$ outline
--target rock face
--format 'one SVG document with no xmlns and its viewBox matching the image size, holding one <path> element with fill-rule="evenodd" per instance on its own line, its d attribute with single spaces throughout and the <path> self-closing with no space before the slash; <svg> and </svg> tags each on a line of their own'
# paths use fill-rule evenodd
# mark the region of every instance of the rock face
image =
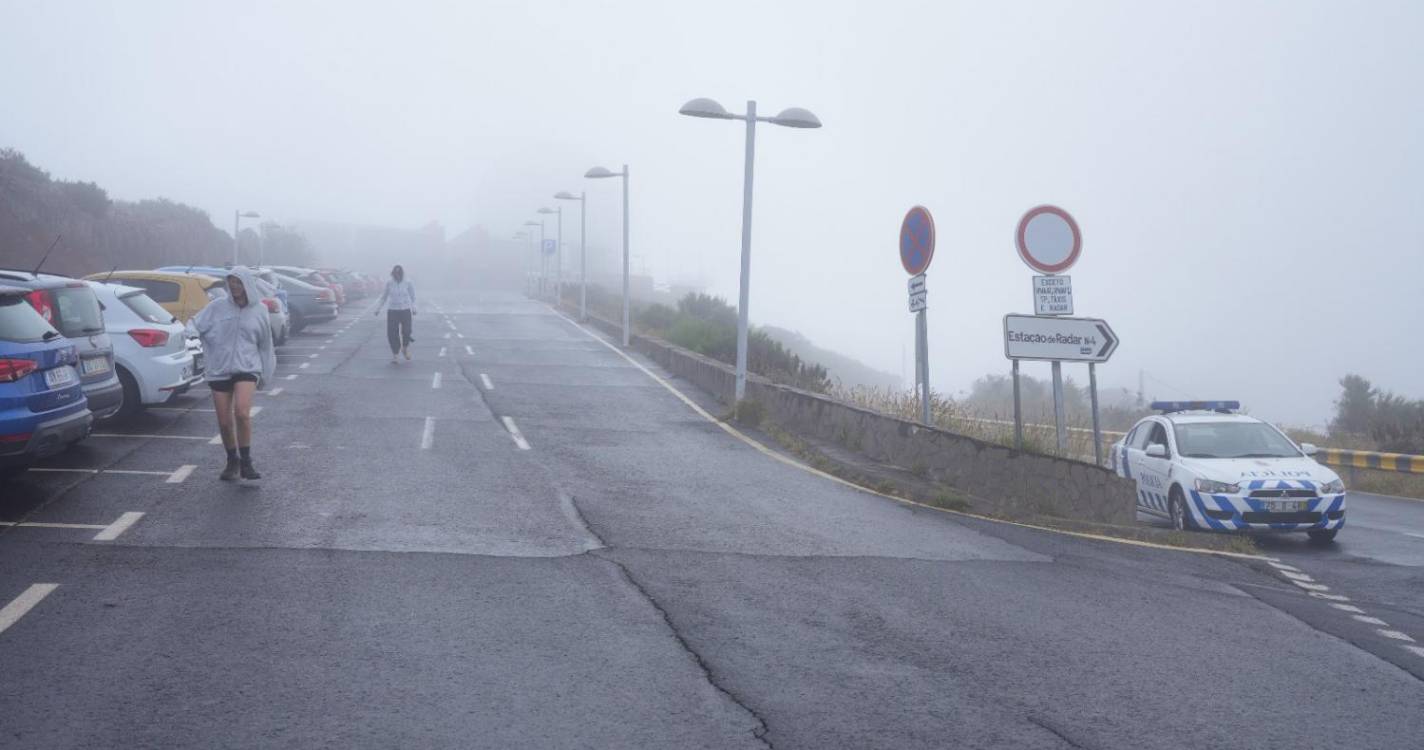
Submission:
<svg viewBox="0 0 1424 750">
<path fill-rule="evenodd" d="M 1101 467 L 1079 461 L 1023 452 L 879 413 L 749 374 L 746 397 L 762 404 L 766 418 L 790 432 L 837 444 L 874 460 L 912 469 L 975 497 L 975 508 L 1011 517 L 1046 515 L 1114 525 L 1135 524 L 1135 493 L 1130 483 Z M 728 405 L 734 402 L 735 372 L 729 365 L 654 338 L 633 334 L 630 345 L 678 377 L 683 378 Z M 616 336 L 621 329 L 610 322 L 590 317 L 592 324 Z"/>
</svg>

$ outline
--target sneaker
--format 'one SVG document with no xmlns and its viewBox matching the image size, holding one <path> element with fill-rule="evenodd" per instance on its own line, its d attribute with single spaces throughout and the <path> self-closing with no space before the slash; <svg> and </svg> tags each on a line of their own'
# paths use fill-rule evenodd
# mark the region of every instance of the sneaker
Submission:
<svg viewBox="0 0 1424 750">
<path fill-rule="evenodd" d="M 238 460 L 228 459 L 225 468 L 220 474 L 220 479 L 224 481 L 233 481 L 238 477 L 240 468 Z"/>
<path fill-rule="evenodd" d="M 248 480 L 256 480 L 261 478 L 261 474 L 256 471 L 251 461 L 247 460 L 240 463 L 240 472 L 243 479 Z"/>
<path fill-rule="evenodd" d="M 392 360 L 390 360 L 392 364 L 398 364 L 399 362 L 398 356 L 396 354 L 392 354 L 391 359 Z"/>
<path fill-rule="evenodd" d="M 402 350 L 406 360 L 408 361 L 412 359 L 411 355 L 407 346 Z"/>
</svg>

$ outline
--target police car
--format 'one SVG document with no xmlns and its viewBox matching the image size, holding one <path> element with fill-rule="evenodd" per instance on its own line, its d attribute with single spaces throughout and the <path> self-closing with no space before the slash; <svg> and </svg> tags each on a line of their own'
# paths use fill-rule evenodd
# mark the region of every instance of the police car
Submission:
<svg viewBox="0 0 1424 750">
<path fill-rule="evenodd" d="M 1239 402 L 1154 402 L 1150 407 L 1163 413 L 1142 419 L 1110 452 L 1115 473 L 1136 483 L 1138 511 L 1170 520 L 1174 528 L 1222 531 L 1305 531 L 1314 541 L 1332 541 L 1345 523 L 1346 490 L 1338 474 L 1311 458 L 1317 450 L 1311 444 L 1297 445 L 1273 425 L 1239 413 Z"/>
</svg>

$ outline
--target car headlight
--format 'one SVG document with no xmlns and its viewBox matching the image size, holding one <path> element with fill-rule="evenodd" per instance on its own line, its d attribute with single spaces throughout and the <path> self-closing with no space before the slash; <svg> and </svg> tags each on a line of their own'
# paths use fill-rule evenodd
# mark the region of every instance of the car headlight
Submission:
<svg viewBox="0 0 1424 750">
<path fill-rule="evenodd" d="M 1197 491 L 1209 494 L 1238 494 L 1240 490 L 1240 485 L 1202 479 L 1195 479 L 1195 487 Z"/>
<path fill-rule="evenodd" d="M 1320 494 L 1337 494 L 1345 492 L 1345 487 L 1342 480 L 1338 479 L 1322 484 L 1319 488 Z"/>
</svg>

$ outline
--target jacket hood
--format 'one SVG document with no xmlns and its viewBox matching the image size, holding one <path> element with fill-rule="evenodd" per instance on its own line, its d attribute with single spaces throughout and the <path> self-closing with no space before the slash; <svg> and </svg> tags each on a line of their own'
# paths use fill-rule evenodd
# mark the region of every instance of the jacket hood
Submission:
<svg viewBox="0 0 1424 750">
<path fill-rule="evenodd" d="M 243 266 L 233 266 L 223 276 L 223 294 L 227 296 L 226 281 L 227 277 L 237 277 L 247 292 L 249 305 L 259 304 L 262 298 L 275 296 L 275 289 L 269 284 L 256 275 L 250 268 Z"/>
</svg>

